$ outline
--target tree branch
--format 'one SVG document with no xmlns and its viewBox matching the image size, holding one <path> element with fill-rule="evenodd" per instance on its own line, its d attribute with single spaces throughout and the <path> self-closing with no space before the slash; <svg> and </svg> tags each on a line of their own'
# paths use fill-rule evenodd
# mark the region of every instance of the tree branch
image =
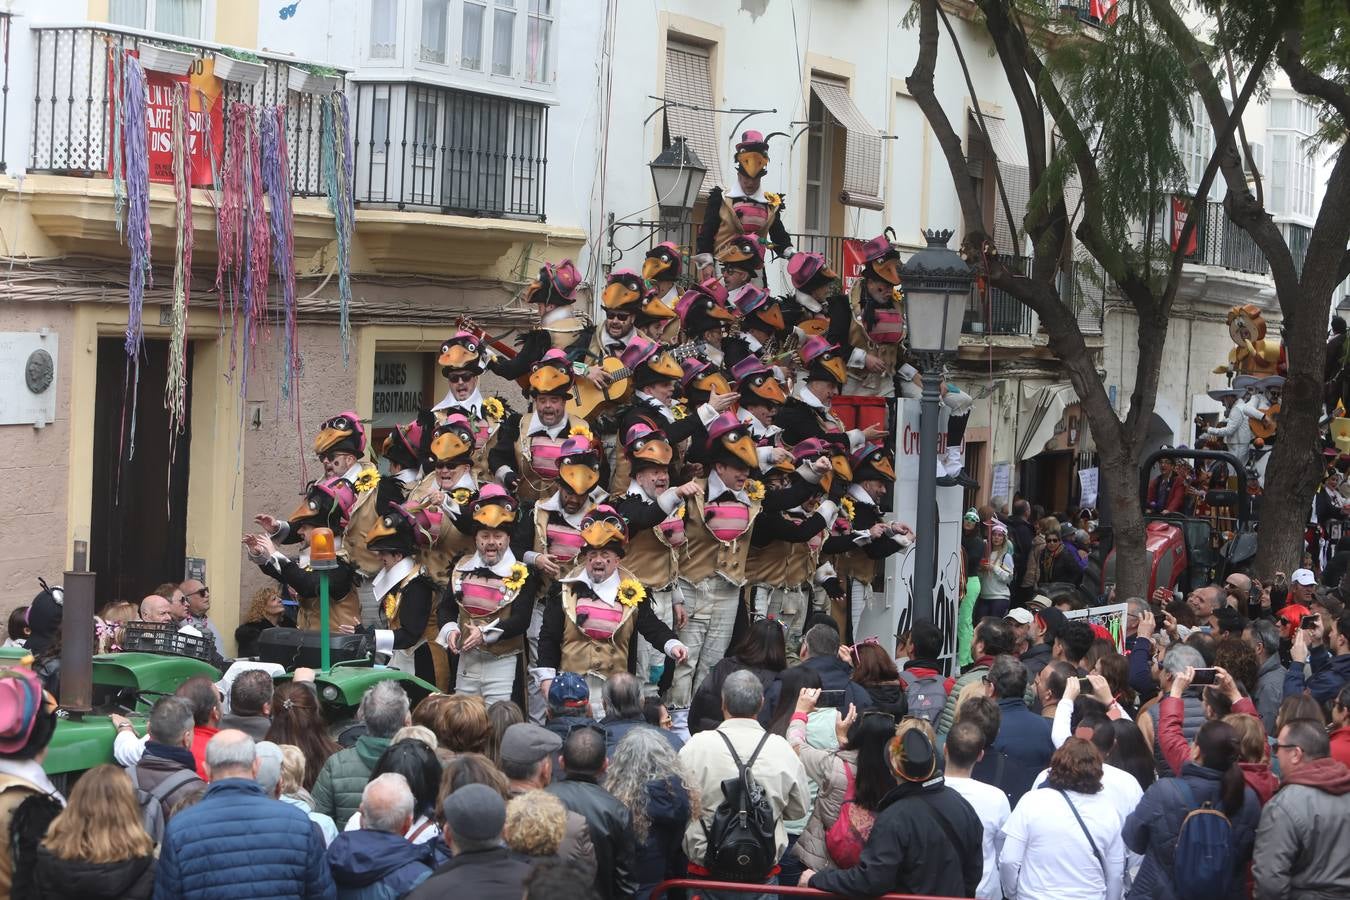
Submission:
<svg viewBox="0 0 1350 900">
<path fill-rule="evenodd" d="M 1300 93 L 1319 98 L 1334 107 L 1346 123 L 1350 125 L 1350 93 L 1344 85 L 1327 78 L 1308 68 L 1304 63 L 1302 49 L 1303 29 L 1299 26 L 1293 25 L 1285 29 L 1278 59 L 1281 67 L 1287 74 L 1294 89 Z"/>
</svg>

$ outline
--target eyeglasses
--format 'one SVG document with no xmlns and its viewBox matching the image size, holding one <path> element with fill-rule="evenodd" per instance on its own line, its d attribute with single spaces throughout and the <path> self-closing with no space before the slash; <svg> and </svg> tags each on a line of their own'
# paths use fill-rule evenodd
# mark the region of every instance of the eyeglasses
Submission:
<svg viewBox="0 0 1350 900">
<path fill-rule="evenodd" d="M 1276 743 L 1273 746 L 1276 751 L 1285 750 L 1302 749 L 1299 745 Z"/>
<path fill-rule="evenodd" d="M 210 588 L 204 585 L 202 588 L 184 595 L 185 600 L 187 597 L 199 596 L 204 599 L 209 598 Z"/>
<path fill-rule="evenodd" d="M 1060 539 L 1056 537 L 1046 537 L 1046 543 L 1060 543 Z"/>
<path fill-rule="evenodd" d="M 579 722 L 572 725 L 566 733 L 569 738 L 575 731 L 588 729 L 597 733 L 603 737 L 607 734 L 604 728 L 594 722 Z"/>
<path fill-rule="evenodd" d="M 470 383 L 480 376 L 472 373 L 451 373 L 446 376 L 447 382 L 452 384 L 465 383 Z"/>
<path fill-rule="evenodd" d="M 467 464 L 457 461 L 437 461 L 434 466 L 435 469 L 439 471 L 444 470 L 451 470 L 459 468 Z"/>
<path fill-rule="evenodd" d="M 625 321 L 634 317 L 634 313 L 628 312 L 612 311 L 607 314 L 607 318 L 619 321 Z"/>
</svg>

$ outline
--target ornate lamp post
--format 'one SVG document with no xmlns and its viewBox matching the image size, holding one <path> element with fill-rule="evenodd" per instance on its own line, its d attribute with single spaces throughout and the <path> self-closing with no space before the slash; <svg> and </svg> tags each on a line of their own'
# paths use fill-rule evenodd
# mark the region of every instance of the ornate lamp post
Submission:
<svg viewBox="0 0 1350 900">
<path fill-rule="evenodd" d="M 683 137 L 678 136 L 649 164 L 658 202 L 662 227 L 666 231 L 676 231 L 683 225 L 687 216 L 694 206 L 707 169 Z"/>
<path fill-rule="evenodd" d="M 943 358 L 959 347 L 963 319 L 975 273 L 959 254 L 946 245 L 953 232 L 949 230 L 927 230 L 927 247 L 909 258 L 901 268 L 901 282 L 905 296 L 907 329 L 910 349 L 920 360 L 923 384 L 920 423 L 920 448 L 916 524 L 918 555 L 914 570 L 913 621 L 934 621 L 936 568 L 936 477 L 940 383 Z"/>
</svg>

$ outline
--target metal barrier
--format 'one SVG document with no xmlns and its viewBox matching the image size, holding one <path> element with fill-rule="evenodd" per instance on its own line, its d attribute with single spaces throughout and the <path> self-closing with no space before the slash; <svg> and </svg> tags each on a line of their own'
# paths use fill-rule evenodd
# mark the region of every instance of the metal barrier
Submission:
<svg viewBox="0 0 1350 900">
<path fill-rule="evenodd" d="M 667 880 L 656 886 L 650 896 L 650 900 L 663 900 L 671 889 L 695 889 L 728 893 L 753 894 L 759 895 L 764 894 L 793 897 L 835 897 L 839 895 L 811 888 L 781 885 L 761 885 L 687 878 Z M 959 900 L 959 898 L 893 893 L 881 894 L 881 900 Z"/>
</svg>

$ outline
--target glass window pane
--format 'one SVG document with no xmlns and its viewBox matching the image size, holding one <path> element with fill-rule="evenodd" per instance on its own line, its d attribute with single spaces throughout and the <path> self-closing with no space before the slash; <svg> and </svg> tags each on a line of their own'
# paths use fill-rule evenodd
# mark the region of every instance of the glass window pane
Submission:
<svg viewBox="0 0 1350 900">
<path fill-rule="evenodd" d="M 143 29 L 146 25 L 146 6 L 147 0 L 111 0 L 109 8 L 109 23 L 118 25 Z"/>
<path fill-rule="evenodd" d="M 389 138 L 389 102 L 387 98 L 378 98 L 373 101 L 371 111 L 371 140 L 373 153 L 382 154 L 386 152 Z"/>
<path fill-rule="evenodd" d="M 806 193 L 806 199 L 804 225 L 805 229 L 810 232 L 820 232 L 819 216 L 820 202 L 820 186 L 807 184 Z"/>
<path fill-rule="evenodd" d="M 494 10 L 492 73 L 496 75 L 510 76 L 512 72 L 512 48 L 514 33 L 514 25 L 515 13 L 507 9 L 498 9 Z"/>
<path fill-rule="evenodd" d="M 462 68 L 478 71 L 482 70 L 483 30 L 485 8 L 479 4 L 465 2 L 463 9 L 463 27 L 460 63 Z"/>
<path fill-rule="evenodd" d="M 529 9 L 530 13 L 538 15 L 551 15 L 552 4 L 551 0 L 530 0 L 529 5 Z"/>
<path fill-rule="evenodd" d="M 1286 128 L 1292 126 L 1291 101 L 1277 98 L 1272 100 L 1270 106 L 1270 128 Z"/>
<path fill-rule="evenodd" d="M 527 53 L 526 66 L 526 79 L 531 82 L 546 83 L 550 81 L 550 45 L 552 22 L 532 15 L 528 20 L 526 49 Z"/>
<path fill-rule="evenodd" d="M 191 38 L 201 37 L 201 0 L 156 0 L 154 30 Z"/>
<path fill-rule="evenodd" d="M 369 54 L 370 59 L 392 59 L 396 57 L 397 43 L 397 0 L 373 0 L 371 11 L 371 38 Z"/>
<path fill-rule="evenodd" d="M 420 56 L 423 61 L 444 64 L 446 60 L 446 52 L 449 0 L 423 0 Z"/>
</svg>

